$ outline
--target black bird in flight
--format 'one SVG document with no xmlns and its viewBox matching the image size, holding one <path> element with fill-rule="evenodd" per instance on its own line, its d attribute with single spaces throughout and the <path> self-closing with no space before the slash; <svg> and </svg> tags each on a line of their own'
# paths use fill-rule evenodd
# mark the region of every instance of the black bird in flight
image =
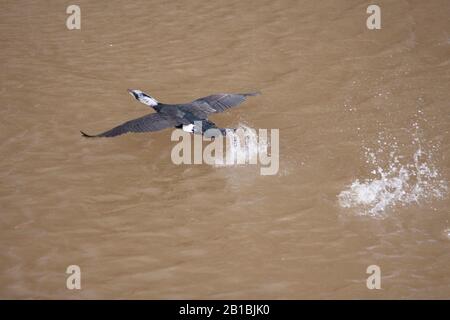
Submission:
<svg viewBox="0 0 450 320">
<path fill-rule="evenodd" d="M 112 137 L 131 132 L 137 133 L 157 131 L 171 127 L 184 129 L 184 131 L 199 134 L 203 134 L 209 129 L 217 129 L 224 135 L 226 135 L 226 129 L 221 128 L 217 128 L 215 124 L 207 119 L 209 114 L 222 112 L 243 102 L 249 96 L 259 95 L 260 92 L 237 94 L 232 94 L 220 93 L 197 99 L 189 103 L 179 104 L 167 104 L 161 103 L 149 95 L 139 90 L 134 90 L 128 89 L 128 92 L 137 100 L 144 104 L 153 108 L 156 112 L 126 122 L 105 132 L 95 135 L 89 135 L 81 131 L 83 137 Z"/>
</svg>

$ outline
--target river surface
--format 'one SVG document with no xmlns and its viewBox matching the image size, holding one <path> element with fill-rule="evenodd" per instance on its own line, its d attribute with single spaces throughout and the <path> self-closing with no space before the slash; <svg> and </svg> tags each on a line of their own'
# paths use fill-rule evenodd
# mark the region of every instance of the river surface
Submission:
<svg viewBox="0 0 450 320">
<path fill-rule="evenodd" d="M 67 30 L 67 1 L 2 1 L 0 5 L 0 118 L 0 298 L 21 299 L 235 299 L 450 298 L 450 205 L 448 183 L 450 176 L 450 4 L 448 0 L 417 1 L 377 1 L 381 9 L 381 30 L 369 30 L 366 25 L 368 1 L 235 0 L 225 1 L 76 1 L 81 9 L 81 30 Z M 171 129 L 147 134 L 129 134 L 114 138 L 84 139 L 79 132 L 98 133 L 153 111 L 131 98 L 126 88 L 140 89 L 167 103 L 187 102 L 216 92 L 263 92 L 230 111 L 210 117 L 220 126 L 279 130 L 279 168 L 275 175 L 261 175 L 261 165 L 175 165 L 171 159 Z M 75 264 L 81 269 L 81 290 L 66 289 L 67 267 Z M 377 265 L 381 273 L 381 290 L 366 288 L 367 267 Z"/>
</svg>

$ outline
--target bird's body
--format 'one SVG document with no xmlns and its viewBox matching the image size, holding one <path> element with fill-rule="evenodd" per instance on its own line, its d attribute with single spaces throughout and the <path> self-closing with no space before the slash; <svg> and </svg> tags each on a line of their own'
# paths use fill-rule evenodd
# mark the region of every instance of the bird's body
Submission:
<svg viewBox="0 0 450 320">
<path fill-rule="evenodd" d="M 85 137 L 112 137 L 131 132 L 145 132 L 158 131 L 169 127 L 181 128 L 185 131 L 194 133 L 203 134 L 209 129 L 218 129 L 222 134 L 226 134 L 226 130 L 216 127 L 214 123 L 208 120 L 208 116 L 212 113 L 217 113 L 222 112 L 243 102 L 247 96 L 254 96 L 260 94 L 259 92 L 254 93 L 234 94 L 217 94 L 194 100 L 193 102 L 182 104 L 168 104 L 160 103 L 155 99 L 139 90 L 128 90 L 137 100 L 153 108 L 156 112 L 144 116 L 133 120 L 128 121 L 108 131 L 95 135 L 91 135 L 81 132 Z"/>
</svg>

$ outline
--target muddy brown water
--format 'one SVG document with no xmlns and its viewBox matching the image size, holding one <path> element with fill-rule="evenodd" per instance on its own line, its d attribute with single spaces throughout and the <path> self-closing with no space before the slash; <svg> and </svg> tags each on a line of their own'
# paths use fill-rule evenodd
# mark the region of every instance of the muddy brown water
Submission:
<svg viewBox="0 0 450 320">
<path fill-rule="evenodd" d="M 243 298 L 450 298 L 450 218 L 447 182 L 450 177 L 449 103 L 450 7 L 449 1 L 380 1 L 382 30 L 367 30 L 367 2 L 358 0 L 338 1 L 77 1 L 81 9 L 81 30 L 66 29 L 66 4 L 59 1 L 3 1 L 0 5 L 0 82 L 1 120 L 0 167 L 0 298 L 88 299 L 105 298 L 137 299 L 200 298 L 210 299 Z M 96 133 L 150 111 L 127 95 L 126 88 L 138 88 L 167 103 L 185 102 L 216 92 L 237 92 L 259 90 L 263 93 L 229 112 L 211 117 L 220 126 L 246 125 L 255 128 L 280 129 L 280 166 L 277 175 L 261 176 L 257 165 L 218 167 L 207 165 L 174 165 L 171 161 L 171 130 L 106 139 L 84 140 L 78 130 Z M 81 290 L 67 290 L 65 270 L 70 264 L 81 267 Z M 381 290 L 368 290 L 366 267 L 377 264 L 381 270 Z"/>
</svg>

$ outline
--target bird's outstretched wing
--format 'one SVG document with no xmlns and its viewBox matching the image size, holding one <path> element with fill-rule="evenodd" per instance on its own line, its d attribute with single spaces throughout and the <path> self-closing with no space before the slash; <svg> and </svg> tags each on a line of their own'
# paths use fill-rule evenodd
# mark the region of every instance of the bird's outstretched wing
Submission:
<svg viewBox="0 0 450 320">
<path fill-rule="evenodd" d="M 112 137 L 120 135 L 131 132 L 137 133 L 140 132 L 145 132 L 158 131 L 166 128 L 173 127 L 180 124 L 176 119 L 167 116 L 162 114 L 157 113 L 154 113 L 135 119 L 126 122 L 112 129 L 102 133 L 95 135 L 89 135 L 81 131 L 82 135 L 85 137 Z"/>
<path fill-rule="evenodd" d="M 224 93 L 212 95 L 195 100 L 190 104 L 190 108 L 194 109 L 200 113 L 206 115 L 212 113 L 216 113 L 223 112 L 228 109 L 232 107 L 236 106 L 245 101 L 246 97 L 251 96 L 255 96 L 260 94 L 260 92 L 253 92 L 255 93 L 232 94 L 228 94 Z"/>
</svg>

